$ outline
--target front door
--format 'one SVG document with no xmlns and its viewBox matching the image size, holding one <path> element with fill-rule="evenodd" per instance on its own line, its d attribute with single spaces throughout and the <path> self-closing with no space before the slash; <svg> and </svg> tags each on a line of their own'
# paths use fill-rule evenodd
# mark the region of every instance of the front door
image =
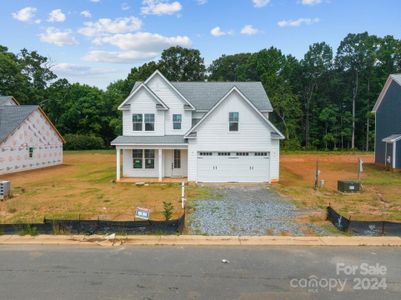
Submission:
<svg viewBox="0 0 401 300">
<path fill-rule="evenodd" d="M 163 150 L 164 158 L 163 157 L 164 163 L 164 176 L 167 177 L 173 177 L 173 159 L 174 151 L 169 149 L 167 150 Z"/>
</svg>

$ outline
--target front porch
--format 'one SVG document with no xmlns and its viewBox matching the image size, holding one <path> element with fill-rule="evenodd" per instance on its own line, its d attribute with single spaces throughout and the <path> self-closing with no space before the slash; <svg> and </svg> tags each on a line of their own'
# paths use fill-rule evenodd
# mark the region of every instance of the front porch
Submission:
<svg viewBox="0 0 401 300">
<path fill-rule="evenodd" d="M 164 145 L 160 146 L 150 145 L 138 145 L 133 146 L 116 146 L 116 182 L 136 183 L 143 182 L 149 183 L 156 182 L 178 182 L 187 181 L 187 169 L 188 153 L 186 145 L 168 146 Z"/>
</svg>

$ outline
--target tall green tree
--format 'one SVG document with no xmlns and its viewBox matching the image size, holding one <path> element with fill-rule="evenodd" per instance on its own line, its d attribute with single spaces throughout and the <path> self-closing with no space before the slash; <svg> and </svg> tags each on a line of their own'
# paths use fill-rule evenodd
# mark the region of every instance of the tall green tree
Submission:
<svg viewBox="0 0 401 300">
<path fill-rule="evenodd" d="M 160 70 L 168 80 L 173 81 L 201 81 L 205 79 L 205 73 L 206 69 L 204 64 L 204 60 L 201 56 L 200 51 L 196 49 L 190 49 L 178 46 L 174 47 L 171 47 L 163 51 L 159 62 L 159 66 Z"/>
<path fill-rule="evenodd" d="M 371 36 L 366 32 L 358 34 L 349 34 L 342 40 L 338 49 L 337 48 L 336 63 L 337 67 L 344 75 L 345 82 L 344 86 L 352 91 L 351 101 L 352 99 L 352 114 L 353 118 L 352 123 L 352 131 L 351 148 L 355 148 L 356 133 L 357 103 L 361 93 L 361 82 L 365 83 L 369 94 L 372 71 L 376 60 L 377 40 L 377 36 Z M 361 116 L 367 114 L 362 112 L 370 109 L 368 100 L 368 104 L 359 111 Z"/>
<path fill-rule="evenodd" d="M 209 74 L 208 79 L 211 81 L 238 81 L 239 75 L 245 72 L 246 65 L 248 60 L 252 54 L 250 53 L 238 53 L 240 54 L 228 55 L 223 55 L 219 58 L 215 60 L 211 64 L 208 69 Z"/>
<path fill-rule="evenodd" d="M 333 59 L 333 53 L 331 47 L 323 42 L 313 44 L 310 46 L 308 51 L 300 62 L 302 70 L 302 77 L 303 88 L 301 87 L 304 113 L 304 127 L 305 145 L 308 149 L 310 146 L 310 128 L 311 110 L 314 110 L 314 106 L 317 105 L 317 102 L 322 95 L 322 90 L 326 87 L 332 67 Z"/>
</svg>

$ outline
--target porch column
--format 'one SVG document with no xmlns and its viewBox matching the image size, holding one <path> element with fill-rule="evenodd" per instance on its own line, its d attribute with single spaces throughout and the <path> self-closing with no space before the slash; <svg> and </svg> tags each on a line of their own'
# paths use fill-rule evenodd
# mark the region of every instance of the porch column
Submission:
<svg viewBox="0 0 401 300">
<path fill-rule="evenodd" d="M 393 154 L 391 155 L 393 155 L 392 159 L 393 157 L 393 161 L 392 164 L 394 170 L 396 167 L 396 152 L 397 154 L 396 149 L 396 145 L 397 141 L 394 141 L 393 144 Z"/>
<path fill-rule="evenodd" d="M 120 161 L 120 153 L 121 151 L 119 147 L 116 147 L 116 180 L 119 181 L 120 179 L 120 168 L 121 170 L 120 166 L 121 162 Z"/>
<path fill-rule="evenodd" d="M 163 164 L 162 149 L 158 149 L 158 179 L 161 183 L 162 180 L 162 178 Z"/>
</svg>

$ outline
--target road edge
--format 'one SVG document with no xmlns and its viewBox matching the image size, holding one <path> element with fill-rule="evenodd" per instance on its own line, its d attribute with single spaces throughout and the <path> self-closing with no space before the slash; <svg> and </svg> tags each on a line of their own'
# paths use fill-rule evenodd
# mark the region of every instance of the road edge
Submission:
<svg viewBox="0 0 401 300">
<path fill-rule="evenodd" d="M 80 246 L 149 246 L 382 246 L 401 247 L 401 237 L 394 236 L 374 237 L 357 236 L 347 237 L 340 236 L 304 237 L 274 236 L 211 236 L 189 235 L 166 235 L 162 236 L 150 235 L 110 236 L 93 235 L 89 236 L 79 235 L 46 235 L 30 236 L 2 235 L 0 238 L 0 245 L 37 245 Z"/>
</svg>

